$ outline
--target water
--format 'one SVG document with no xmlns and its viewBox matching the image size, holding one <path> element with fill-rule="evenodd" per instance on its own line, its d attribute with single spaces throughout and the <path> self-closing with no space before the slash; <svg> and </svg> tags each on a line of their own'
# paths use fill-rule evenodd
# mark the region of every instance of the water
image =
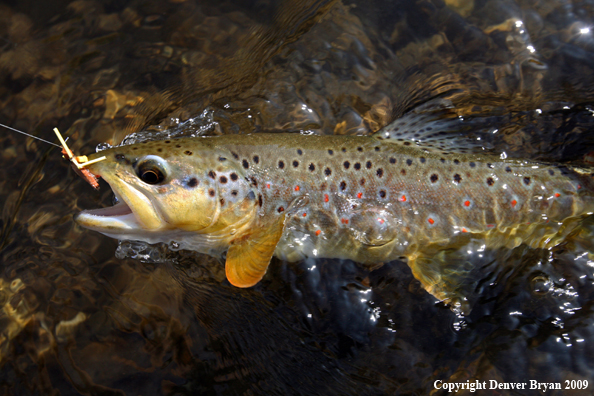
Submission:
<svg viewBox="0 0 594 396">
<path fill-rule="evenodd" d="M 567 380 L 590 380 L 588 390 L 552 390 L 547 395 L 591 394 L 594 384 L 594 311 L 594 260 L 586 254 L 591 233 L 586 232 L 549 251 L 526 249 L 487 251 L 470 245 L 468 255 L 474 265 L 470 315 L 457 315 L 422 290 L 404 262 L 394 261 L 372 272 L 354 263 L 337 260 L 308 260 L 288 265 L 275 259 L 262 283 L 247 291 L 233 288 L 225 280 L 222 261 L 201 255 L 118 242 L 75 226 L 71 216 L 78 211 L 110 204 L 113 196 L 105 184 L 96 193 L 61 160 L 58 149 L 13 133 L 1 132 L 0 200 L 3 204 L 0 239 L 0 386 L 5 394 L 72 394 L 341 395 L 430 394 L 436 381 L 560 382 Z M 490 143 L 499 152 L 522 158 L 580 162 L 593 148 L 593 3 L 588 1 L 410 1 L 194 2 L 177 0 L 142 2 L 3 2 L 0 7 L 0 122 L 53 141 L 52 127 L 62 130 L 76 154 L 92 153 L 99 144 L 126 143 L 154 137 L 283 131 L 323 134 L 370 134 L 407 110 L 441 94 L 451 100 L 462 115 L 491 116 Z M 499 390 L 500 394 L 543 394 L 529 389 L 521 391 Z"/>
</svg>

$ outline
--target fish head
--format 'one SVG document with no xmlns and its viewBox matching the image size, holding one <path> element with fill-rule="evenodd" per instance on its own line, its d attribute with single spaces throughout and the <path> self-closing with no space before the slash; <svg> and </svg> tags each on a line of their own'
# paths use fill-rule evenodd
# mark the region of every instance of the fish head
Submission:
<svg viewBox="0 0 594 396">
<path fill-rule="evenodd" d="M 103 155 L 107 158 L 87 167 L 93 174 L 102 178 L 110 185 L 118 202 L 113 207 L 83 211 L 75 219 L 80 225 L 115 238 L 142 240 L 151 243 L 172 241 L 181 233 L 213 233 L 226 231 L 255 213 L 257 202 L 255 193 L 236 161 L 228 160 L 225 152 L 212 146 L 205 139 L 196 138 L 149 142 L 112 148 L 90 156 L 90 161 Z"/>
</svg>

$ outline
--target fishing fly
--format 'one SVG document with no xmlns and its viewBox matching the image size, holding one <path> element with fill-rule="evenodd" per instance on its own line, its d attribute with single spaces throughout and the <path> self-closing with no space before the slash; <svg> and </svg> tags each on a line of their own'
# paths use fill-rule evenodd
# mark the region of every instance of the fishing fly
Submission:
<svg viewBox="0 0 594 396">
<path fill-rule="evenodd" d="M 41 141 L 43 142 L 60 148 L 64 158 L 70 162 L 75 172 L 92 186 L 96 189 L 99 189 L 98 177 L 96 176 L 87 169 L 85 167 L 92 164 L 106 159 L 105 155 L 90 161 L 87 156 L 75 156 L 68 146 L 65 140 L 57 128 L 53 129 L 61 145 L 58 145 L 54 143 L 30 134 L 24 132 L 3 124 L 0 124 L 0 126 L 13 131 Z"/>
</svg>

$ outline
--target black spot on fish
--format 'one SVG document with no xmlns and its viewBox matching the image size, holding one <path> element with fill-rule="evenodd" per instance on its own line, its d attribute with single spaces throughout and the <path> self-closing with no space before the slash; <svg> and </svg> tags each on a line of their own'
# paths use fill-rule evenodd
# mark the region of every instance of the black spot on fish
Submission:
<svg viewBox="0 0 594 396">
<path fill-rule="evenodd" d="M 245 179 L 253 186 L 258 187 L 258 183 L 257 179 L 253 176 L 249 176 Z"/>
<path fill-rule="evenodd" d="M 553 170 L 549 170 L 549 174 L 552 176 L 555 174 Z"/>
<path fill-rule="evenodd" d="M 216 173 L 215 172 L 211 170 L 211 171 L 208 172 L 208 176 L 213 179 L 217 178 L 216 177 Z"/>
<path fill-rule="evenodd" d="M 396 163 L 396 159 L 394 157 L 390 157 L 389 160 L 389 161 L 391 164 L 395 164 Z"/>
<path fill-rule="evenodd" d="M 328 152 L 329 155 L 333 155 L 334 154 L 333 150 L 329 149 Z"/>
<path fill-rule="evenodd" d="M 292 163 L 295 168 L 297 168 L 299 166 L 299 162 L 296 160 L 294 160 L 293 163 Z"/>
<path fill-rule="evenodd" d="M 379 152 L 380 151 L 380 147 L 378 146 L 377 146 L 374 148 L 376 152 Z"/>
<path fill-rule="evenodd" d="M 361 186 L 364 186 L 366 181 L 366 180 L 365 178 L 361 178 L 359 182 Z"/>
<path fill-rule="evenodd" d="M 477 165 L 473 162 L 470 162 L 469 165 L 472 169 L 473 168 Z"/>
<path fill-rule="evenodd" d="M 280 206 L 277 210 L 279 214 L 280 213 L 284 212 L 284 207 Z"/>
<path fill-rule="evenodd" d="M 420 157 L 420 159 L 419 159 L 421 163 L 425 163 L 426 161 L 425 157 Z"/>
<path fill-rule="evenodd" d="M 342 147 L 344 148 L 341 148 L 341 150 L 343 153 L 346 152 L 346 148 Z"/>
<path fill-rule="evenodd" d="M 385 190 L 381 190 L 379 191 L 379 195 L 381 198 L 385 198 L 386 196 L 386 192 Z"/>
<path fill-rule="evenodd" d="M 443 163 L 445 163 L 446 160 L 444 158 L 440 158 L 440 162 Z"/>
<path fill-rule="evenodd" d="M 382 178 L 384 172 L 382 168 L 378 168 L 376 171 L 376 174 L 378 178 Z"/>
<path fill-rule="evenodd" d="M 372 165 L 371 161 L 367 161 L 366 163 L 366 167 L 367 169 L 371 169 Z"/>
<path fill-rule="evenodd" d="M 193 154 L 192 151 L 187 150 L 183 152 L 185 153 L 184 154 L 188 155 L 192 155 Z"/>
<path fill-rule="evenodd" d="M 301 149 L 297 149 L 297 151 L 298 155 L 302 155 L 303 153 L 303 151 Z"/>
<path fill-rule="evenodd" d="M 358 162 L 354 164 L 354 169 L 356 170 L 360 170 L 361 168 L 361 164 Z"/>
<path fill-rule="evenodd" d="M 159 148 L 158 147 L 157 152 L 161 153 L 163 151 L 162 148 Z"/>
<path fill-rule="evenodd" d="M 512 171 L 511 167 L 507 166 L 505 169 L 506 172 L 511 173 Z"/>
<path fill-rule="evenodd" d="M 406 140 L 403 144 L 406 146 L 410 146 L 411 143 L 407 141 Z"/>
<path fill-rule="evenodd" d="M 138 147 L 133 147 L 132 150 L 138 150 Z M 180 145 L 179 147 L 181 147 Z"/>
<path fill-rule="evenodd" d="M 407 159 L 406 162 L 407 165 L 410 166 L 411 166 L 413 161 L 411 159 Z"/>
<path fill-rule="evenodd" d="M 231 195 L 236 196 L 237 196 L 238 192 L 237 190 L 232 190 L 231 193 Z"/>
<path fill-rule="evenodd" d="M 263 204 L 263 199 L 262 194 L 258 194 L 258 204 L 261 208 Z"/>
<path fill-rule="evenodd" d="M 214 197 L 215 196 L 215 192 L 214 189 L 209 189 L 208 192 L 211 197 Z"/>
<path fill-rule="evenodd" d="M 221 162 L 223 162 L 227 160 L 228 159 L 224 157 L 220 157 L 217 159 Z"/>
<path fill-rule="evenodd" d="M 494 167 L 495 166 L 491 163 L 487 163 L 487 167 L 493 169 Z"/>
<path fill-rule="evenodd" d="M 529 177 L 525 177 L 524 176 L 523 181 L 527 186 L 530 185 L 531 181 L 531 178 Z"/>
<path fill-rule="evenodd" d="M 346 188 L 346 183 L 345 181 L 341 181 L 340 184 L 340 189 L 344 191 Z"/>
<path fill-rule="evenodd" d="M 402 175 L 406 175 L 406 170 L 405 169 L 401 169 L 401 173 Z"/>
<path fill-rule="evenodd" d="M 239 159 L 239 155 L 236 153 L 232 151 L 231 153 L 235 159 Z"/>
<path fill-rule="evenodd" d="M 257 155 L 253 157 L 253 159 L 254 163 L 258 164 L 259 162 L 259 155 L 258 157 Z"/>
<path fill-rule="evenodd" d="M 454 177 L 454 181 L 459 184 L 460 183 L 462 179 L 460 175 L 459 174 L 455 174 Z"/>
<path fill-rule="evenodd" d="M 315 165 L 312 163 L 310 163 L 308 168 L 311 172 L 315 171 Z"/>
<path fill-rule="evenodd" d="M 249 167 L 249 164 L 247 160 L 244 159 L 242 162 L 243 167 L 246 169 L 250 168 Z"/>
<path fill-rule="evenodd" d="M 343 164 L 345 169 L 349 169 L 350 165 L 350 162 L 349 161 L 345 161 Z"/>
<path fill-rule="evenodd" d="M 228 180 L 227 177 L 223 176 L 220 176 L 219 180 L 221 182 L 219 183 L 226 184 Z"/>
<path fill-rule="evenodd" d="M 199 182 L 198 182 L 197 178 L 192 178 L 187 182 L 187 186 L 193 188 L 197 186 Z"/>
<path fill-rule="evenodd" d="M 280 160 L 278 163 L 278 167 L 281 169 L 284 169 L 285 165 L 284 161 Z"/>
<path fill-rule="evenodd" d="M 174 146 L 177 148 L 181 148 L 181 145 L 177 144 L 179 145 Z"/>
<path fill-rule="evenodd" d="M 220 201 L 221 206 L 224 206 L 225 204 L 225 199 L 223 198 L 221 198 Z"/>
<path fill-rule="evenodd" d="M 488 177 L 486 180 L 486 181 L 489 186 L 493 186 L 494 184 L 494 179 L 492 177 Z"/>
<path fill-rule="evenodd" d="M 452 162 L 454 162 L 454 164 L 458 165 L 460 162 L 458 159 L 456 159 Z"/>
<path fill-rule="evenodd" d="M 255 198 L 255 193 L 253 191 L 249 191 L 247 195 L 245 196 L 250 200 L 254 200 Z"/>
<path fill-rule="evenodd" d="M 232 173 L 231 172 L 230 177 L 232 181 L 237 181 L 238 179 L 238 175 L 236 173 Z"/>
<path fill-rule="evenodd" d="M 430 177 L 430 179 L 432 183 L 436 183 L 437 182 L 439 178 L 437 174 L 432 174 Z"/>
<path fill-rule="evenodd" d="M 357 149 L 360 153 L 361 152 L 363 151 L 362 147 L 357 147 Z"/>
<path fill-rule="evenodd" d="M 326 176 L 330 176 L 332 172 L 330 168 L 326 168 L 324 171 L 324 173 Z"/>
</svg>

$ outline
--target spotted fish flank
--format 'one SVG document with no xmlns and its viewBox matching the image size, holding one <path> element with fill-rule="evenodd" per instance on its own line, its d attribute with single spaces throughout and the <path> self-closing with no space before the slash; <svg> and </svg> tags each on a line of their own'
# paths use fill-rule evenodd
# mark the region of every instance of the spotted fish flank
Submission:
<svg viewBox="0 0 594 396">
<path fill-rule="evenodd" d="M 372 137 L 344 136 L 309 136 L 294 134 L 263 134 L 177 139 L 117 147 L 101 152 L 108 159 L 89 167 L 94 174 L 103 177 L 111 186 L 120 203 L 111 208 L 81 212 L 77 219 L 80 224 L 115 238 L 179 244 L 181 248 L 218 256 L 228 250 L 226 268 L 229 281 L 236 286 L 249 287 L 262 279 L 272 255 L 291 261 L 309 257 L 345 258 L 364 263 L 376 263 L 406 256 L 416 278 L 438 299 L 450 301 L 461 298 L 457 287 L 465 271 L 454 263 L 439 259 L 438 252 L 467 243 L 470 238 L 483 238 L 487 247 L 514 246 L 524 243 L 534 246 L 551 246 L 560 242 L 577 224 L 580 219 L 594 210 L 592 195 L 594 188 L 590 175 L 579 169 L 459 152 L 444 152 L 441 148 L 421 146 L 399 138 L 399 128 L 411 128 L 400 119 Z M 439 131 L 438 125 L 427 123 L 425 134 Z"/>
</svg>

